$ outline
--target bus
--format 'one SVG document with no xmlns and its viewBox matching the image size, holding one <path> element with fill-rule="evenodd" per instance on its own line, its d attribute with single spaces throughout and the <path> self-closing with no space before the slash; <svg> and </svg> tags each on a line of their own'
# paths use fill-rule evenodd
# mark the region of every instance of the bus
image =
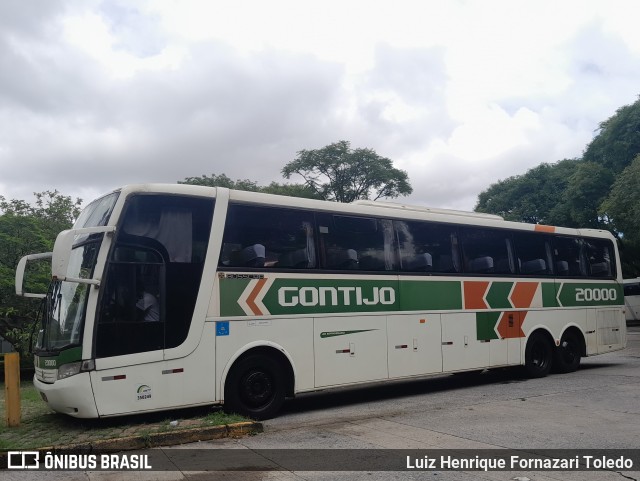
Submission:
<svg viewBox="0 0 640 481">
<path fill-rule="evenodd" d="M 624 297 L 626 310 L 626 321 L 631 322 L 636 322 L 640 320 L 640 278 L 635 278 L 631 279 L 624 279 L 623 282 Z"/>
<path fill-rule="evenodd" d="M 143 184 L 123 187 L 92 202 L 83 210 L 72 229 L 59 233 L 52 252 L 24 257 L 16 270 L 16 293 L 43 297 L 42 326 L 35 345 L 35 387 L 53 410 L 80 418 L 94 418 L 214 404 L 255 419 L 275 417 L 287 397 L 330 388 L 520 365 L 531 378 L 577 370 L 582 357 L 623 349 L 627 344 L 620 259 L 614 238 L 606 231 L 507 222 L 498 216 L 428 208 L 388 202 L 358 201 L 346 204 L 200 186 Z M 31 260 L 51 258 L 52 281 L 46 295 L 23 292 L 25 265 Z"/>
</svg>

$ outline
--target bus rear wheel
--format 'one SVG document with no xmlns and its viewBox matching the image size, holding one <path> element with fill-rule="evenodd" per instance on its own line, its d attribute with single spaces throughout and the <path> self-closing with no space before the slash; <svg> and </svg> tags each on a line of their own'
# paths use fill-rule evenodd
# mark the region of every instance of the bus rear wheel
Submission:
<svg viewBox="0 0 640 481">
<path fill-rule="evenodd" d="M 566 332 L 562 337 L 559 346 L 555 349 L 554 354 L 553 366 L 555 371 L 559 373 L 567 373 L 576 371 L 580 365 L 581 359 L 581 344 L 577 336 L 571 332 Z"/>
<path fill-rule="evenodd" d="M 545 335 L 539 332 L 534 332 L 529 338 L 526 346 L 525 355 L 525 369 L 529 377 L 534 378 L 538 378 L 545 377 L 550 371 L 553 360 L 553 348 L 551 343 Z"/>
<path fill-rule="evenodd" d="M 271 418 L 280 410 L 285 398 L 285 380 L 282 367 L 278 361 L 271 357 L 260 354 L 255 354 L 246 357 L 236 362 L 229 373 L 225 385 L 225 411 L 240 414 L 256 420 L 262 420 Z"/>
</svg>

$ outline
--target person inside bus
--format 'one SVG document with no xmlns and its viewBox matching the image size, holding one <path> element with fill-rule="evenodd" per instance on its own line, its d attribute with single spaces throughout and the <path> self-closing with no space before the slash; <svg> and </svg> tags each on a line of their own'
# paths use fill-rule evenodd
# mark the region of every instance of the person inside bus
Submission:
<svg viewBox="0 0 640 481">
<path fill-rule="evenodd" d="M 138 299 L 136 303 L 136 307 L 138 311 L 138 319 L 144 322 L 160 322 L 160 311 L 158 299 L 152 292 L 154 290 L 148 286 L 144 286 L 140 291 Z"/>
</svg>

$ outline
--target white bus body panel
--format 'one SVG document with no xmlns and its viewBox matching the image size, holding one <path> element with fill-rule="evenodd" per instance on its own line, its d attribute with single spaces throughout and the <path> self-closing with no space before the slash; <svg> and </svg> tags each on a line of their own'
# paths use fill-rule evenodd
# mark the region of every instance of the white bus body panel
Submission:
<svg viewBox="0 0 640 481">
<path fill-rule="evenodd" d="M 343 317 L 323 317 L 314 319 L 314 339 L 315 383 L 316 387 L 321 387 L 380 380 L 388 378 L 387 360 L 387 336 L 386 315 L 376 315 L 362 316 L 354 315 Z"/>
<path fill-rule="evenodd" d="M 388 354 L 389 378 L 396 378 L 437 373 L 442 372 L 442 355 L 440 314 L 408 314 L 404 315 L 391 315 L 387 317 Z"/>
</svg>

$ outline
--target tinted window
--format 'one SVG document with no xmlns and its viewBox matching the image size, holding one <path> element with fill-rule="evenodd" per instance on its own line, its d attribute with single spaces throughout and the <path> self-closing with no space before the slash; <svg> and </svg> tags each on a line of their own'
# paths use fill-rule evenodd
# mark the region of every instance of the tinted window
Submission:
<svg viewBox="0 0 640 481">
<path fill-rule="evenodd" d="M 554 266 L 556 275 L 562 277 L 571 276 L 575 277 L 584 275 L 580 252 L 580 239 L 568 237 L 556 237 L 553 241 Z"/>
<path fill-rule="evenodd" d="M 640 295 L 640 284 L 638 283 L 635 283 L 631 284 L 625 284 L 624 287 L 624 296 L 636 296 Z"/>
<path fill-rule="evenodd" d="M 321 266 L 326 269 L 343 270 L 387 271 L 396 269 L 396 263 L 394 245 L 393 225 L 391 220 L 360 217 L 317 214 L 317 226 L 320 244 Z"/>
<path fill-rule="evenodd" d="M 317 264 L 313 225 L 315 220 L 312 212 L 298 210 L 257 206 L 231 205 L 229 209 L 220 259 L 220 267 L 227 267 L 302 269 L 315 268 Z"/>
<path fill-rule="evenodd" d="M 105 285 L 102 295 L 96 337 L 96 357 L 106 357 L 176 347 L 186 339 L 192 319 L 202 274 L 211 227 L 214 200 L 210 199 L 165 195 L 136 195 L 128 199 L 106 270 Z"/>
<path fill-rule="evenodd" d="M 548 236 L 532 233 L 517 232 L 513 234 L 514 249 L 516 261 L 520 274 L 526 275 L 543 276 L 552 274 L 552 263 L 551 250 L 549 242 L 550 238 Z"/>
<path fill-rule="evenodd" d="M 513 262 L 510 250 L 509 232 L 505 231 L 475 228 L 466 228 L 461 230 L 461 243 L 464 255 L 464 266 L 465 272 L 479 274 L 509 274 L 514 272 Z"/>
<path fill-rule="evenodd" d="M 614 271 L 615 271 L 613 259 L 613 247 L 610 241 L 598 239 L 583 239 L 584 256 L 586 261 L 587 274 L 592 277 L 612 277 Z"/>
<path fill-rule="evenodd" d="M 450 273 L 459 271 L 459 265 L 455 233 L 455 228 L 451 226 L 435 224 L 424 222 L 394 221 L 399 246 L 401 270 L 411 272 L 423 272 Z"/>
</svg>

